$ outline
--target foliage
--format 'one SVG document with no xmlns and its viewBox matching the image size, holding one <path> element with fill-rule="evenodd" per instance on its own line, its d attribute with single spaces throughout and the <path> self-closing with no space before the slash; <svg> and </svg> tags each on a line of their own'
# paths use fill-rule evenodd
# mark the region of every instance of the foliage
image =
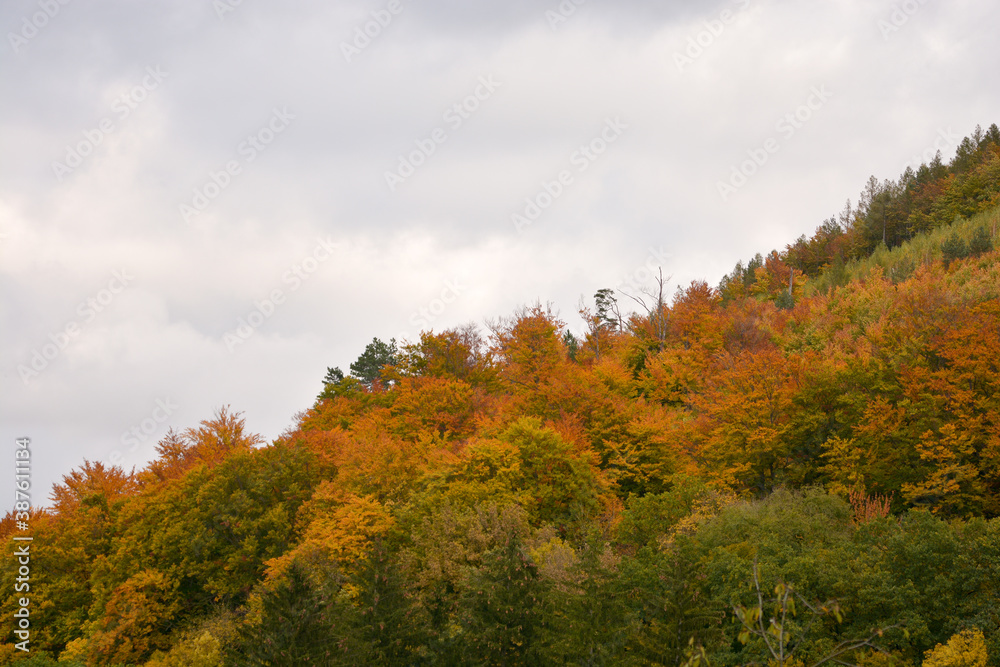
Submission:
<svg viewBox="0 0 1000 667">
<path fill-rule="evenodd" d="M 364 351 L 355 362 L 350 363 L 350 370 L 351 374 L 369 388 L 374 387 L 376 383 L 382 380 L 385 366 L 396 366 L 398 352 L 395 339 L 390 339 L 390 343 L 384 343 L 376 337 L 366 347 Z"/>
<path fill-rule="evenodd" d="M 577 338 L 550 305 L 533 304 L 487 324 L 422 334 L 401 346 L 373 339 L 346 376 L 328 368 L 321 395 L 279 439 L 267 444 L 227 407 L 195 427 L 167 433 L 147 467 L 130 472 L 87 461 L 55 487 L 51 507 L 32 513 L 32 661 L 46 665 L 47 654 L 91 664 L 358 664 L 813 665 L 832 659 L 865 665 L 974 664 L 1000 660 L 1000 263 L 993 241 L 1000 216 L 1000 132 L 993 129 L 965 140 L 951 164 L 936 160 L 894 183 L 870 179 L 859 202 L 787 248 L 741 262 L 716 290 L 699 280 L 665 297 L 663 277 L 631 299 L 641 310 L 627 314 L 611 289 L 597 290 L 593 311 L 581 306 L 586 332 Z M 18 565 L 7 558 L 0 567 L 0 635 L 13 637 Z M 15 534 L 15 514 L 0 520 L 0 538 Z M 0 660 L 22 658 L 7 638 Z"/>
<path fill-rule="evenodd" d="M 952 262 L 964 258 L 969 255 L 969 248 L 965 241 L 958 236 L 954 231 L 942 244 L 941 250 L 946 267 Z"/>
<path fill-rule="evenodd" d="M 988 659 L 984 635 L 981 630 L 976 629 L 972 630 L 963 630 L 949 639 L 947 643 L 943 645 L 939 644 L 926 652 L 922 667 L 985 667 Z"/>
<path fill-rule="evenodd" d="M 109 664 L 139 662 L 148 657 L 154 650 L 169 647 L 169 632 L 178 614 L 180 603 L 177 593 L 177 582 L 169 579 L 160 571 L 146 569 L 132 576 L 112 592 L 96 632 L 88 642 L 90 660 L 98 663 Z"/>
<path fill-rule="evenodd" d="M 324 384 L 338 384 L 344 380 L 344 372 L 338 367 L 329 368 L 329 366 L 323 380 Z"/>
<path fill-rule="evenodd" d="M 463 644 L 470 648 L 468 664 L 497 665 L 531 665 L 539 662 L 537 640 L 546 614 L 542 604 L 545 594 L 545 582 L 538 573 L 538 568 L 526 551 L 516 532 L 503 534 L 497 544 L 482 555 L 482 564 L 471 576 L 463 605 L 466 611 Z"/>
<path fill-rule="evenodd" d="M 978 255 L 993 250 L 994 245 L 991 233 L 985 226 L 979 226 L 973 233 L 969 241 L 969 252 L 973 255 Z"/>
<path fill-rule="evenodd" d="M 916 238 L 948 227 L 957 219 L 967 219 L 995 208 L 1000 202 L 1000 129 L 994 124 L 985 132 L 979 127 L 959 144 L 954 160 L 947 164 L 942 163 L 940 154 L 915 170 L 910 167 L 895 181 L 870 178 L 853 206 L 849 200 L 841 213 L 824 221 L 809 239 L 804 235 L 781 251 L 774 250 L 764 258 L 759 253 L 745 265 L 742 261 L 720 282 L 719 289 L 724 302 L 749 296 L 777 302 L 786 308 L 789 302 L 783 288 L 788 285 L 789 268 L 793 268 L 813 281 L 812 289 L 826 290 L 845 284 L 851 278 L 852 266 L 876 263 L 884 263 L 893 250 Z M 968 249 L 961 246 L 969 239 L 956 237 L 943 248 L 946 262 L 961 258 Z M 976 253 L 987 252 L 992 246 L 984 232 L 977 231 Z M 917 264 L 908 261 L 899 266 L 899 277 L 905 279 Z M 943 239 L 938 239 L 933 253 L 941 257 Z M 925 252 L 919 259 L 919 264 L 928 261 Z M 997 228 L 993 225 L 989 237 L 995 237 Z"/>
<path fill-rule="evenodd" d="M 787 664 L 802 664 L 802 660 L 793 656 L 797 649 L 806 645 L 805 638 L 825 616 L 832 616 L 839 624 L 844 620 L 840 606 L 836 601 L 811 603 L 798 593 L 792 584 L 779 581 L 774 589 L 774 600 L 765 602 L 756 561 L 753 570 L 753 588 L 757 595 L 757 603 L 749 606 L 735 606 L 734 613 L 742 627 L 737 639 L 745 646 L 755 640 L 765 648 L 769 663 L 782 667 Z M 833 646 L 826 655 L 812 662 L 813 667 L 829 662 L 842 663 L 844 658 L 853 656 L 861 649 L 882 650 L 873 643 L 876 638 L 884 635 L 884 629 L 879 628 L 870 637 L 844 640 Z"/>
<path fill-rule="evenodd" d="M 341 652 L 336 626 L 338 604 L 325 592 L 314 587 L 302 567 L 294 563 L 286 570 L 282 579 L 266 590 L 260 598 L 259 619 L 240 626 L 233 641 L 226 647 L 225 664 L 251 666 L 329 664 L 334 655 Z"/>
<path fill-rule="evenodd" d="M 221 667 L 224 663 L 224 651 L 227 646 L 232 646 L 235 640 L 235 626 L 230 613 L 225 610 L 216 615 L 209 617 L 204 621 L 180 633 L 168 652 L 156 652 L 150 660 L 145 663 L 145 667 Z"/>
</svg>

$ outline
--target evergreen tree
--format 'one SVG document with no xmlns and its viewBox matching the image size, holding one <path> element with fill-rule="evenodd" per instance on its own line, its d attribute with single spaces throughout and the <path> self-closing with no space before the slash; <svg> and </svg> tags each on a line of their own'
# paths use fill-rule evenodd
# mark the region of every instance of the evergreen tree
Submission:
<svg viewBox="0 0 1000 667">
<path fill-rule="evenodd" d="M 973 255 L 978 255 L 993 250 L 993 242 L 989 232 L 985 227 L 979 227 L 973 234 L 969 242 L 969 253 Z"/>
<path fill-rule="evenodd" d="M 344 378 L 344 372 L 338 367 L 331 368 L 327 367 L 327 372 L 323 380 L 324 384 L 339 384 Z"/>
<path fill-rule="evenodd" d="M 388 365 L 393 366 L 398 364 L 398 352 L 395 339 L 391 339 L 387 345 L 376 337 L 366 347 L 364 351 L 355 362 L 350 363 L 351 375 L 358 379 L 369 388 L 373 387 L 375 383 L 382 380 L 383 368 Z"/>
<path fill-rule="evenodd" d="M 960 238 L 956 232 L 952 232 L 952 234 L 942 243 L 941 248 L 946 268 L 953 261 L 966 257 L 969 253 L 969 249 L 965 241 Z"/>
<path fill-rule="evenodd" d="M 791 293 L 783 290 L 779 293 L 775 299 L 775 305 L 778 309 L 789 310 L 793 309 L 795 305 L 795 300 Z"/>
<path fill-rule="evenodd" d="M 381 540 L 376 540 L 374 546 L 352 581 L 359 592 L 357 603 L 360 614 L 355 620 L 351 642 L 352 664 L 391 665 L 412 665 L 415 650 L 421 642 L 420 628 L 404 587 L 405 581 L 396 562 L 397 554 L 391 553 Z"/>
<path fill-rule="evenodd" d="M 311 582 L 304 568 L 293 562 L 277 585 L 263 593 L 261 602 L 262 608 L 259 622 L 246 623 L 239 628 L 235 640 L 226 649 L 226 664 L 235 666 L 320 665 L 337 664 L 337 659 L 343 657 L 337 632 L 340 618 L 347 612 L 338 606 L 327 592 L 317 590 Z"/>
<path fill-rule="evenodd" d="M 600 326 L 612 329 L 620 329 L 622 325 L 622 318 L 612 289 L 608 288 L 604 288 L 597 291 L 594 296 L 595 301 L 596 313 Z"/>
<path fill-rule="evenodd" d="M 579 343 L 575 336 L 568 330 L 566 330 L 563 336 L 563 341 L 566 347 L 568 356 L 571 361 L 575 361 L 577 353 L 579 349 Z"/>
<path fill-rule="evenodd" d="M 519 538 L 513 531 L 504 536 L 500 544 L 484 555 L 481 567 L 473 573 L 465 602 L 468 615 L 466 643 L 471 652 L 466 657 L 468 664 L 495 665 L 540 665 L 539 637 L 545 613 L 542 607 L 547 583 L 539 577 L 538 569 Z"/>
</svg>

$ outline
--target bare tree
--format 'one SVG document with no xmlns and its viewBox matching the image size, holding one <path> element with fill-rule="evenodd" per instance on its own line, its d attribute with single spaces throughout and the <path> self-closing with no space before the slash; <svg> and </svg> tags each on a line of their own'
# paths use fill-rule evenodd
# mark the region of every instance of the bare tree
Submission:
<svg viewBox="0 0 1000 667">
<path fill-rule="evenodd" d="M 621 293 L 635 301 L 646 311 L 648 320 L 659 343 L 659 351 L 663 350 L 668 329 L 668 313 L 664 291 L 670 276 L 665 279 L 662 274 L 662 268 L 658 268 L 655 289 L 645 288 L 640 289 L 641 296 L 632 295 L 620 289 Z M 644 297 L 651 299 L 649 305 Z"/>
<path fill-rule="evenodd" d="M 604 323 L 602 318 L 598 315 L 593 313 L 586 305 L 583 297 L 581 294 L 578 310 L 581 317 L 587 325 L 588 329 L 585 338 L 592 346 L 595 353 L 595 358 L 599 360 L 601 351 L 600 341 Z"/>
</svg>

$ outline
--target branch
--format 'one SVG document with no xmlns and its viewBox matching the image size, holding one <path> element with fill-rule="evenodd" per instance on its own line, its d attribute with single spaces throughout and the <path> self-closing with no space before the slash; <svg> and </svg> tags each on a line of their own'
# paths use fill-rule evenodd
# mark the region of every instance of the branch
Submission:
<svg viewBox="0 0 1000 667">
<path fill-rule="evenodd" d="M 815 667 L 831 661 L 841 664 L 853 665 L 853 663 L 842 663 L 834 659 L 839 656 L 851 651 L 864 647 L 872 648 L 885 655 L 890 655 L 886 650 L 873 643 L 876 636 L 881 637 L 886 630 L 901 628 L 901 624 L 895 624 L 884 628 L 880 628 L 873 632 L 868 638 L 861 640 L 857 639 L 853 640 L 846 640 L 837 645 L 832 653 L 826 657 L 810 665 L 810 667 Z"/>
<path fill-rule="evenodd" d="M 755 554 L 753 567 L 754 581 L 755 588 L 758 597 L 760 613 L 757 620 L 760 630 L 759 634 L 773 657 L 778 658 L 778 656 L 767 637 L 763 624 L 764 606 L 762 594 L 759 583 L 758 564 L 757 558 Z"/>
</svg>

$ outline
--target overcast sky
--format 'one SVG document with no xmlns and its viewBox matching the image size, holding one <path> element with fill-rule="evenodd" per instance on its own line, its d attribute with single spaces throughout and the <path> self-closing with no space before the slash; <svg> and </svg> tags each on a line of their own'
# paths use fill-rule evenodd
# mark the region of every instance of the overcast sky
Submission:
<svg viewBox="0 0 1000 667">
<path fill-rule="evenodd" d="M 244 412 L 251 429 L 273 440 L 313 403 L 328 365 L 347 368 L 373 337 L 399 339 L 510 313 L 521 304 L 552 301 L 572 330 L 581 331 L 577 303 L 603 287 L 637 288 L 660 265 L 674 288 L 700 278 L 715 284 L 736 262 L 808 234 L 858 193 L 869 175 L 896 178 L 914 157 L 941 148 L 950 159 L 958 138 L 1000 119 L 995 0 L 656 2 L 652 0 L 294 2 L 179 0 L 161 3 L 5 0 L 0 10 L 5 41 L 0 47 L 0 280 L 2 284 L 2 450 L 13 467 L 16 436 L 32 437 L 34 504 L 43 503 L 52 484 L 86 459 L 141 467 L 167 429 L 193 426 L 225 404 Z M 0 493 L 13 495 L 12 471 L 0 477 Z"/>
</svg>

